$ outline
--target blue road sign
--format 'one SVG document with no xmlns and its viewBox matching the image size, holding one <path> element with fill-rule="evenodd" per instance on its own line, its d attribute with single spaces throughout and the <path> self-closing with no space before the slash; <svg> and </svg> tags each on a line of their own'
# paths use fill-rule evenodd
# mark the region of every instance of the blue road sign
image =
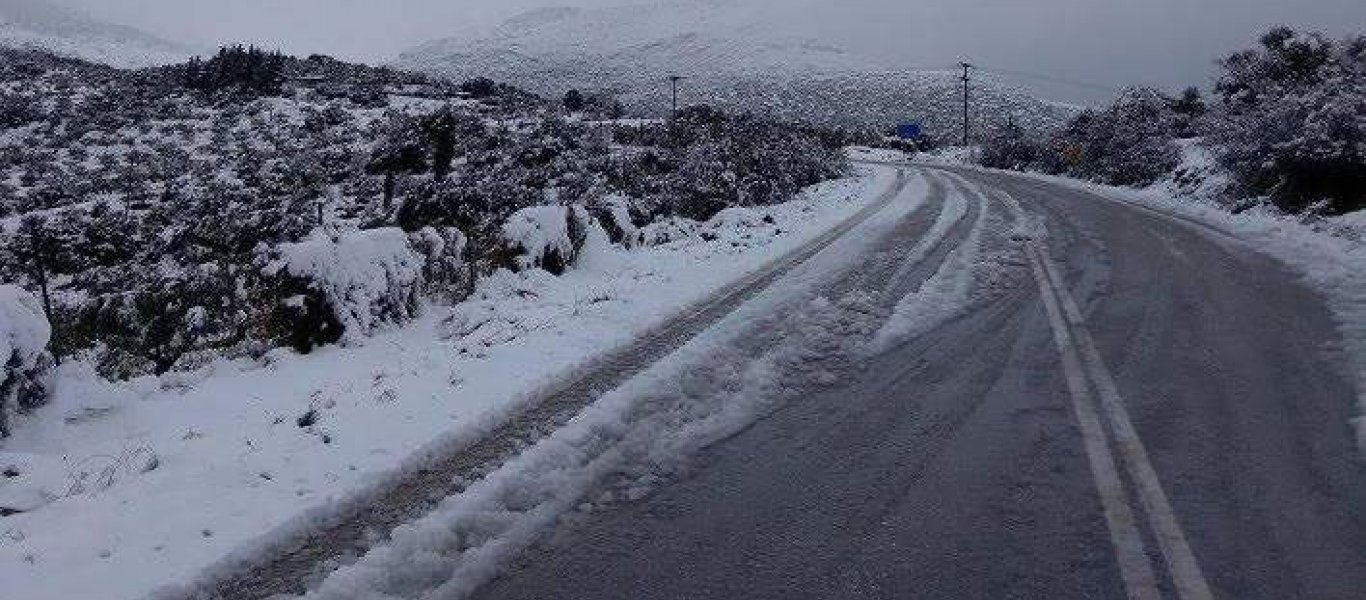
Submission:
<svg viewBox="0 0 1366 600">
<path fill-rule="evenodd" d="M 914 140 L 921 138 L 923 134 L 921 122 L 913 122 L 911 123 L 904 123 L 898 126 L 897 131 L 897 136 L 903 139 Z"/>
</svg>

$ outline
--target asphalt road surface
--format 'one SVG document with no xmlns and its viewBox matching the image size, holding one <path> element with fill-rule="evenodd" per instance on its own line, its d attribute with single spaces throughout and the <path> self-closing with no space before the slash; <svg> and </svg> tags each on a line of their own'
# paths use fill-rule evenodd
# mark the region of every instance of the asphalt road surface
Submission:
<svg viewBox="0 0 1366 600">
<path fill-rule="evenodd" d="M 1366 474 L 1350 430 L 1356 395 L 1345 373 L 1347 359 L 1331 351 L 1337 335 L 1323 302 L 1278 263 L 1208 228 L 1050 183 L 965 170 L 933 178 L 976 199 L 962 222 L 1042 223 L 1047 234 L 1007 236 L 1000 227 L 982 241 L 1002 267 L 963 314 L 868 358 L 851 385 L 812 390 L 705 451 L 687 477 L 664 485 L 647 497 L 567 522 L 475 595 L 483 599 L 563 599 L 1152 598 L 1264 600 L 1366 598 Z M 921 264 L 878 279 L 883 291 L 900 293 L 922 284 L 970 234 L 965 224 L 951 230 Z M 890 243 L 907 252 L 932 215 L 916 214 Z M 927 203 L 921 213 L 943 209 L 941 201 Z"/>
</svg>

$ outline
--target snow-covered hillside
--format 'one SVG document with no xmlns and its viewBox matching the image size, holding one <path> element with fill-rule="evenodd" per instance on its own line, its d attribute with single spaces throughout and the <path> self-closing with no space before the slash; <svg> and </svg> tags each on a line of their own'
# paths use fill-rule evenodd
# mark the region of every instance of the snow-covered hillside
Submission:
<svg viewBox="0 0 1366 600">
<path fill-rule="evenodd" d="M 28 47 L 39 48 L 63 55 L 120 67 L 137 67 L 178 62 L 195 53 L 193 49 L 181 46 L 132 28 L 98 21 L 68 9 L 39 0 L 0 0 L 0 45 L 24 48 Z"/>
<path fill-rule="evenodd" d="M 886 127 L 905 119 L 924 119 L 931 131 L 947 137 L 956 135 L 961 122 L 961 83 L 954 71 L 907 71 L 892 63 L 858 55 L 788 24 L 793 7 L 742 0 L 672 0 L 657 4 L 591 9 L 562 8 L 538 9 L 507 21 L 490 31 L 472 32 L 414 48 L 398 58 L 400 65 L 462 78 L 484 75 L 554 96 L 573 88 L 617 92 L 631 111 L 658 115 L 670 106 L 668 74 L 688 76 L 681 90 L 686 103 L 706 103 L 768 115 L 829 124 Z M 1003 122 L 1012 117 L 1028 127 L 1056 126 L 1074 111 L 985 78 L 975 85 L 979 118 Z"/>
</svg>

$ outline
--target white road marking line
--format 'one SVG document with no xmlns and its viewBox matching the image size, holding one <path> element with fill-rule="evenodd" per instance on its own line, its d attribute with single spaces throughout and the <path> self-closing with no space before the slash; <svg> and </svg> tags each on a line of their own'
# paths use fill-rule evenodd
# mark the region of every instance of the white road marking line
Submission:
<svg viewBox="0 0 1366 600">
<path fill-rule="evenodd" d="M 1213 600 L 1213 595 L 1161 484 L 1125 407 L 1125 403 L 1089 332 L 1076 302 L 1063 286 L 1059 270 L 1050 257 L 1040 249 L 1036 248 L 1047 276 L 1051 279 L 1061 302 L 1065 319 L 1071 326 L 1073 334 L 1100 398 L 1102 407 L 1112 426 L 1125 467 L 1136 486 L 1150 525 L 1156 536 L 1179 596 L 1184 600 Z"/>
<path fill-rule="evenodd" d="M 1069 334 L 1059 301 L 1050 288 L 1039 250 L 1031 242 L 1026 252 L 1043 300 L 1056 344 L 1060 352 L 1067 385 L 1082 436 L 1083 442 L 1128 596 L 1132 600 L 1161 600 L 1161 595 L 1132 510 L 1127 499 L 1106 434 L 1095 408 L 1088 398 L 1089 390 L 1079 354 Z"/>
</svg>

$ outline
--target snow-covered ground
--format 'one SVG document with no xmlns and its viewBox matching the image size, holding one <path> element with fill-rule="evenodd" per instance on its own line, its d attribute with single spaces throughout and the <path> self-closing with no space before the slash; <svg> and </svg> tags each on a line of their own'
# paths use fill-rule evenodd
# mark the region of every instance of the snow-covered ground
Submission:
<svg viewBox="0 0 1366 600">
<path fill-rule="evenodd" d="M 0 594 L 7 600 L 140 597 L 162 586 L 192 579 L 231 555 L 248 554 L 274 537 L 309 526 L 357 491 L 376 485 L 426 452 L 481 434 L 531 393 L 668 319 L 673 314 L 825 231 L 871 201 L 895 179 L 893 169 L 866 167 L 859 177 L 824 184 L 781 206 L 728 212 L 666 243 L 626 251 L 593 234 L 575 269 L 558 278 L 538 270 L 499 274 L 484 281 L 473 298 L 455 307 L 428 306 L 414 323 L 304 356 L 277 350 L 263 362 L 219 361 L 197 371 L 115 384 L 100 380 L 86 364 L 66 364 L 59 369 L 54 402 L 24 420 L 0 456 L 0 467 L 15 474 L 0 480 L 0 487 L 36 494 L 45 504 L 35 510 L 0 519 Z"/>
<path fill-rule="evenodd" d="M 912 156 L 904 152 L 890 149 L 854 146 L 846 149 L 846 154 L 850 160 L 865 162 L 908 162 L 912 160 Z"/>
<path fill-rule="evenodd" d="M 913 162 L 921 164 L 926 164 L 952 166 L 976 165 L 975 158 L 980 152 L 980 148 L 975 146 L 948 146 L 929 151 L 911 154 L 897 150 L 882 148 L 859 147 L 855 146 L 848 149 L 847 154 L 851 160 L 862 162 L 884 163 Z"/>
</svg>

